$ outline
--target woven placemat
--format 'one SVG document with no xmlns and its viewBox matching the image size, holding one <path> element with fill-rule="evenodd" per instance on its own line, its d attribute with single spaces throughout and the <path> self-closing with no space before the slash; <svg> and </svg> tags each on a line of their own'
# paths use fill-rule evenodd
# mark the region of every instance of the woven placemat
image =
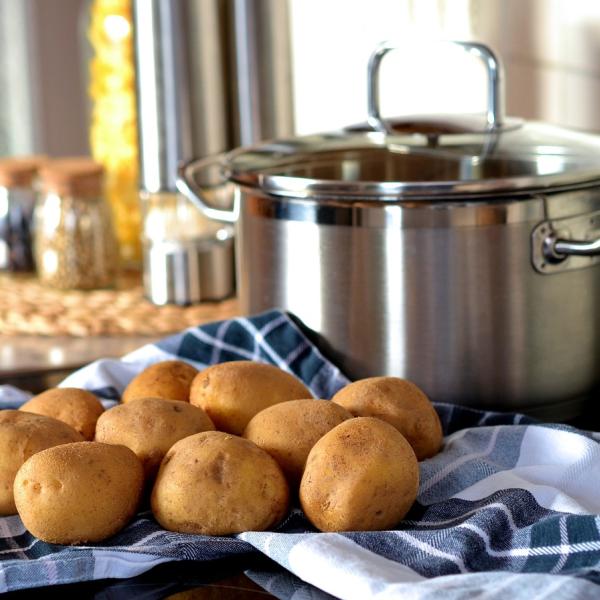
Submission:
<svg viewBox="0 0 600 600">
<path fill-rule="evenodd" d="M 86 291 L 66 291 L 51 289 L 40 284 L 34 276 L 0 274 L 0 334 L 13 336 L 27 334 L 54 336 L 63 335 L 78 337 L 110 335 L 160 335 L 174 332 L 209 321 L 226 319 L 239 315 L 238 303 L 234 298 L 220 302 L 208 302 L 187 307 L 170 305 L 156 306 L 144 298 L 140 275 L 136 273 L 127 273 L 120 277 L 115 289 Z"/>
</svg>

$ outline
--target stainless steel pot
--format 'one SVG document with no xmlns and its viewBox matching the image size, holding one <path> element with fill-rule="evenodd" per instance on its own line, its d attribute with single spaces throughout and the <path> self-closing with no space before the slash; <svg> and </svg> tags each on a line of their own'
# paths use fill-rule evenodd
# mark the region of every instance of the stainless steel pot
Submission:
<svg viewBox="0 0 600 600">
<path fill-rule="evenodd" d="M 214 219 L 237 223 L 238 286 L 243 310 L 252 313 L 276 306 L 291 311 L 317 334 L 325 350 L 351 378 L 391 373 L 415 381 L 433 400 L 489 408 L 525 411 L 549 418 L 565 419 L 580 413 L 584 401 L 600 383 L 600 138 L 502 116 L 501 68 L 494 54 L 483 45 L 459 43 L 484 59 L 489 75 L 489 105 L 485 118 L 434 119 L 388 123 L 380 117 L 377 89 L 380 59 L 394 46 L 383 44 L 370 59 L 369 125 L 376 131 L 334 133 L 271 142 L 182 166 L 178 188 Z M 211 194 L 230 192 L 234 207 L 230 212 L 213 207 Z M 226 183 L 218 190 L 207 185 L 218 168 Z"/>
</svg>

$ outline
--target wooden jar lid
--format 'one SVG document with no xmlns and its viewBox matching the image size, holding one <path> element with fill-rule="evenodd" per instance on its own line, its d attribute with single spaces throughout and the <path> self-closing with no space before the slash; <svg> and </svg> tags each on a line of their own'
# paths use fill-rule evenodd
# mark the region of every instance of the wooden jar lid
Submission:
<svg viewBox="0 0 600 600">
<path fill-rule="evenodd" d="M 80 197 L 99 197 L 102 193 L 104 169 L 102 165 L 90 158 L 83 157 L 70 158 L 51 160 L 43 166 L 40 172 L 43 190 L 47 193 Z"/>
<path fill-rule="evenodd" d="M 28 188 L 32 186 L 33 180 L 39 169 L 47 160 L 45 156 L 26 156 L 24 157 L 0 159 L 0 186 L 10 188 Z"/>
</svg>

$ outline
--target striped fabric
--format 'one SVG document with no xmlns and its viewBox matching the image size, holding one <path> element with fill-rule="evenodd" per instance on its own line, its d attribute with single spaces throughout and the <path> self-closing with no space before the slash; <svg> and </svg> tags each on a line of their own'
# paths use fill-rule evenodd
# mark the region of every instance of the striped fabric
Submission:
<svg viewBox="0 0 600 600">
<path fill-rule="evenodd" d="M 160 528 L 149 512 L 141 512 L 127 528 L 100 546 L 67 547 L 45 544 L 28 533 L 17 516 L 0 518 L 0 591 L 113 577 L 134 577 L 160 563 L 177 560 L 209 560 L 262 552 L 286 569 L 279 574 L 249 573 L 252 578 L 278 597 L 345 598 L 467 598 L 600 598 L 600 436 L 562 425 L 543 425 L 521 415 L 482 412 L 462 407 L 437 404 L 446 436 L 442 453 L 420 464 L 421 483 L 417 503 L 394 531 L 326 534 L 316 532 L 297 508 L 272 532 L 246 532 L 234 537 L 213 538 L 171 533 Z M 69 376 L 62 385 L 91 389 L 110 407 L 119 397 L 129 379 L 142 368 L 160 360 L 181 358 L 198 367 L 230 360 L 246 359 L 273 363 L 301 378 L 316 397 L 329 398 L 348 381 L 341 372 L 321 355 L 288 315 L 274 311 L 260 315 L 205 325 L 142 348 L 120 360 L 100 360 Z M 0 387 L 1 408 L 16 407 L 28 397 L 14 388 Z"/>
</svg>

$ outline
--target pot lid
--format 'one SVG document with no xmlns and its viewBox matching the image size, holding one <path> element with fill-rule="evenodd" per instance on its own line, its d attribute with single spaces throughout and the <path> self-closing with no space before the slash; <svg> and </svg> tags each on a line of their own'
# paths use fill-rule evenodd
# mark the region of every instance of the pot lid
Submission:
<svg viewBox="0 0 600 600">
<path fill-rule="evenodd" d="M 229 179 L 241 184 L 258 187 L 271 194 L 298 197 L 325 196 L 372 198 L 441 198 L 522 193 L 572 187 L 600 180 L 600 137 L 536 122 L 524 122 L 514 119 L 505 120 L 501 127 L 486 130 L 484 119 L 475 117 L 469 118 L 450 119 L 428 118 L 395 120 L 390 125 L 390 132 L 370 132 L 360 126 L 338 133 L 308 136 L 270 142 L 230 153 L 226 162 Z"/>
<path fill-rule="evenodd" d="M 379 199 L 476 197 L 503 194 L 528 194 L 533 192 L 569 188 L 600 180 L 600 137 L 544 124 L 503 117 L 502 64 L 490 48 L 480 43 L 457 41 L 451 43 L 481 59 L 486 67 L 488 99 L 485 115 L 440 116 L 386 120 L 380 115 L 379 84 L 380 65 L 387 52 L 405 48 L 392 42 L 384 42 L 371 55 L 368 68 L 368 125 L 349 128 L 343 132 L 276 141 L 230 153 L 227 162 L 228 177 L 237 183 L 258 187 L 271 194 L 298 197 L 322 196 L 346 198 Z"/>
</svg>

